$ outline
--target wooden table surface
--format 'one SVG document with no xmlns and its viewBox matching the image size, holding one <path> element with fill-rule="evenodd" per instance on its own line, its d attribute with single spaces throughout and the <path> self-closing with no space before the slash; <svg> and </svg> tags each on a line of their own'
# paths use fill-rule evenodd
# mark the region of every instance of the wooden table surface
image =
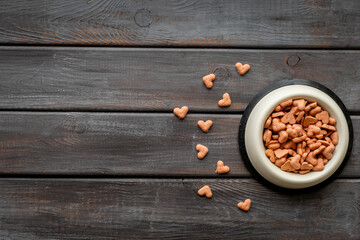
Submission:
<svg viewBox="0 0 360 240">
<path fill-rule="evenodd" d="M 360 239 L 360 2 L 353 0 L 338 1 L 334 0 L 268 1 L 248 0 L 239 2 L 218 0 L 206 1 L 74 0 L 1 1 L 0 13 L 0 239 L 209 239 L 213 238 L 258 239 Z M 351 156 L 344 170 L 335 181 L 323 188 L 307 193 L 288 193 L 271 190 L 257 181 L 246 168 L 239 154 L 237 135 L 242 113 L 251 99 L 266 86 L 277 81 L 295 78 L 314 80 L 330 88 L 340 97 L 350 112 L 354 128 L 354 144 Z M 214 172 L 216 162 L 220 159 L 232 168 L 229 174 L 221 177 Z M 185 120 L 180 121 L 172 113 L 172 108 L 188 105 L 190 110 Z M 251 70 L 242 78 L 237 73 L 233 65 L 238 61 L 251 64 Z M 224 92 L 229 92 L 233 102 L 230 108 L 221 109 L 216 104 Z M 215 124 L 207 135 L 195 125 L 200 119 L 211 119 Z M 195 147 L 198 142 L 208 146 L 210 151 L 204 160 L 197 160 Z M 197 196 L 197 190 L 204 184 L 210 185 L 214 195 L 210 200 Z M 214 86 L 210 91 L 203 86 L 202 77 L 213 72 L 217 75 Z M 253 199 L 251 209 L 246 214 L 237 208 L 237 203 L 247 198 Z"/>
</svg>

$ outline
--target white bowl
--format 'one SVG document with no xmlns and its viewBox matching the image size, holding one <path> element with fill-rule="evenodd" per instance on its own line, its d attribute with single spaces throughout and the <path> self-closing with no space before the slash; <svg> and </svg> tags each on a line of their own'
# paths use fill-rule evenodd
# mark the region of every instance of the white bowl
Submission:
<svg viewBox="0 0 360 240">
<path fill-rule="evenodd" d="M 268 181 L 280 187 L 292 189 L 298 189 L 311 187 L 324 181 L 334 174 L 343 162 L 348 151 L 349 143 L 350 129 L 348 125 L 347 119 L 343 111 L 339 106 L 337 102 L 325 92 L 313 86 L 298 84 L 280 87 L 268 93 L 260 99 L 252 109 L 247 119 L 244 136 L 244 140 L 247 156 L 252 165 L 259 174 Z M 264 125 L 269 115 L 278 104 L 283 101 L 290 98 L 294 99 L 299 98 L 303 98 L 309 101 L 316 101 L 324 109 L 329 112 L 330 116 L 335 118 L 337 122 L 336 126 L 339 136 L 339 142 L 334 151 L 332 159 L 326 164 L 323 171 L 311 171 L 310 173 L 303 175 L 283 171 L 269 160 L 265 153 L 265 147 L 262 138 L 264 129 Z"/>
</svg>

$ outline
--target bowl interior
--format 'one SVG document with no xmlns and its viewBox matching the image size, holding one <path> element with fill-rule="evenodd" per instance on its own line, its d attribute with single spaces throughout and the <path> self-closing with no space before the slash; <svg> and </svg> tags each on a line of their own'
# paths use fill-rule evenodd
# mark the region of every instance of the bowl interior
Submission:
<svg viewBox="0 0 360 240">
<path fill-rule="evenodd" d="M 322 91 L 314 87 L 303 85 L 289 85 L 274 90 L 263 97 L 255 106 L 249 116 L 245 130 L 245 145 L 249 159 L 257 172 L 269 181 L 279 186 L 293 189 L 310 187 L 319 183 L 325 180 L 333 174 L 341 164 L 345 157 L 349 142 L 349 133 L 346 119 L 344 114 L 336 102 L 328 95 Z M 282 101 L 291 98 L 303 98 L 309 101 L 315 101 L 333 117 L 337 120 L 336 126 L 339 136 L 339 143 L 336 147 L 333 153 L 333 157 L 325 166 L 324 171 L 313 172 L 303 175 L 293 173 L 285 172 L 269 161 L 265 153 L 265 147 L 262 139 L 265 121 L 276 106 Z"/>
</svg>

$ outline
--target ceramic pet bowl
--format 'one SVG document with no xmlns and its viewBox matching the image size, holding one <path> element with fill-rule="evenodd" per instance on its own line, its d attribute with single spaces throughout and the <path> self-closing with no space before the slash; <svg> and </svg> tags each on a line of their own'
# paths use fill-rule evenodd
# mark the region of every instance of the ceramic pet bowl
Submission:
<svg viewBox="0 0 360 240">
<path fill-rule="evenodd" d="M 270 183 L 281 188 L 292 189 L 301 189 L 308 188 L 327 183 L 334 179 L 341 171 L 350 155 L 353 138 L 353 133 L 351 119 L 344 105 L 338 97 L 330 90 L 321 84 L 310 81 L 297 79 L 277 82 L 268 87 L 251 101 L 245 111 L 241 121 L 239 132 L 239 142 L 241 155 L 249 169 L 253 173 L 266 183 Z M 278 104 L 283 101 L 291 98 L 303 98 L 309 101 L 315 101 L 333 117 L 337 120 L 336 126 L 339 136 L 339 142 L 334 151 L 332 159 L 326 164 L 323 171 L 311 171 L 310 173 L 302 175 L 283 171 L 269 160 L 265 153 L 265 147 L 262 139 L 264 128 L 264 124 L 269 115 Z"/>
</svg>

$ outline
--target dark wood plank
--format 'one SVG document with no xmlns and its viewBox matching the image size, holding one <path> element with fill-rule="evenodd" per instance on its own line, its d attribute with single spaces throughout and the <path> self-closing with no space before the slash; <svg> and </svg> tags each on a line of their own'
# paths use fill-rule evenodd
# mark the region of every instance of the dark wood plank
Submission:
<svg viewBox="0 0 360 240">
<path fill-rule="evenodd" d="M 19 0 L 15 1 L 4 1 L 0 9 L 0 43 L 13 44 L 52 44 L 56 45 L 67 44 L 90 45 L 133 46 L 192 46 L 203 47 L 207 46 L 216 47 L 258 47 L 345 48 L 349 47 L 360 48 L 360 14 L 360 1 L 349 0 L 341 1 L 308 0 L 294 1 L 271 1 L 249 0 L 238 2 L 227 0 L 214 0 L 195 2 L 191 0 L 179 1 L 160 1 L 124 0 L 120 1 L 88 0 L 78 1 L 66 0 L 50 1 L 38 0 L 32 1 Z"/>
<path fill-rule="evenodd" d="M 317 191 L 304 194 L 288 194 L 271 191 L 253 180 L 245 179 L 224 180 L 204 179 L 131 179 L 112 180 L 38 179 L 0 179 L 0 238 L 5 239 L 144 239 L 211 239 L 215 238 L 248 239 L 306 239 L 310 236 L 314 239 L 360 239 L 360 194 L 360 179 L 338 180 Z M 209 184 L 213 190 L 213 199 L 207 199 L 197 196 L 197 190 L 205 184 Z M 253 199 L 250 211 L 246 213 L 237 208 L 237 203 L 247 198 Z"/>
<path fill-rule="evenodd" d="M 247 177 L 251 176 L 240 157 L 238 146 L 238 131 L 241 115 L 189 114 L 185 120 L 180 121 L 172 114 L 108 113 L 63 113 L 1 112 L 0 117 L 0 173 L 5 174 L 72 174 L 95 175 L 138 176 L 203 176 L 216 177 L 215 169 L 216 163 L 220 159 L 230 166 L 231 172 L 226 176 Z M 346 167 L 342 173 L 341 177 L 360 177 L 360 117 L 356 116 L 352 118 L 354 126 L 354 145 L 352 155 Z M 215 123 L 209 133 L 205 134 L 195 125 L 199 119 L 205 120 L 210 119 Z M 199 143 L 203 144 L 209 148 L 209 152 L 205 160 L 198 160 L 196 155 L 195 146 Z"/>
<path fill-rule="evenodd" d="M 246 50 L 159 49 L 75 48 L 1 47 L 0 52 L 0 109 L 102 110 L 131 111 L 172 111 L 173 107 L 188 105 L 191 112 L 242 112 L 250 100 L 267 85 L 279 80 L 300 78 L 317 81 L 332 89 L 342 99 L 349 110 L 360 113 L 360 75 L 357 70 L 360 64 L 360 51 Z M 244 77 L 240 77 L 233 66 L 238 60 L 251 64 L 252 68 Z M 221 109 L 216 105 L 224 92 L 229 92 L 233 103 L 230 108 Z M 209 90 L 203 84 L 202 77 L 214 71 L 217 77 L 213 89 Z"/>
</svg>

